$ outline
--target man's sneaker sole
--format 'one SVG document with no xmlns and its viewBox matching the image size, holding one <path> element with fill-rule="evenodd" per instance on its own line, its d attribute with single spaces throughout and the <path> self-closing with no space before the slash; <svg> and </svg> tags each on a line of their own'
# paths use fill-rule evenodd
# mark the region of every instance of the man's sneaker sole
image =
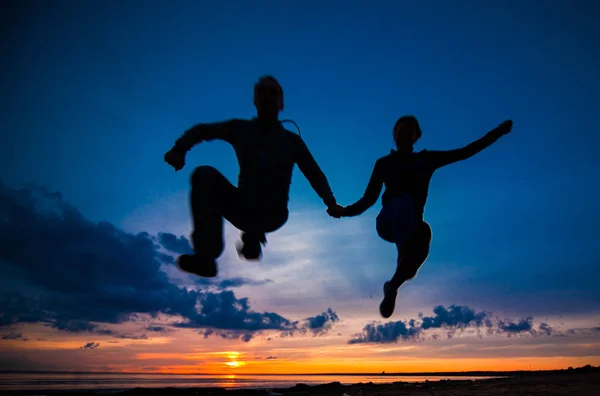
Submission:
<svg viewBox="0 0 600 396">
<path fill-rule="evenodd" d="M 192 274 L 202 277 L 211 278 L 216 277 L 218 273 L 218 269 L 215 260 L 209 260 L 205 261 L 197 258 L 191 255 L 183 255 L 178 258 L 177 262 L 177 266 L 181 271 Z"/>
<path fill-rule="evenodd" d="M 264 244 L 264 242 L 257 241 L 255 244 L 253 240 L 250 245 L 243 241 L 244 238 L 242 238 L 242 241 L 238 242 L 236 246 L 237 248 L 238 256 L 245 259 L 249 261 L 257 261 L 261 260 L 262 256 L 262 249 L 261 244 Z M 255 247 L 255 249 L 249 248 L 249 246 Z"/>
</svg>

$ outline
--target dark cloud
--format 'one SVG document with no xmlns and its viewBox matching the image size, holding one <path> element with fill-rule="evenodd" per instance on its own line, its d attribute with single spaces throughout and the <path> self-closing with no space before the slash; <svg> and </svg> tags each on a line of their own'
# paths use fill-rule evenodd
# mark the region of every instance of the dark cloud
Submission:
<svg viewBox="0 0 600 396">
<path fill-rule="evenodd" d="M 289 320 L 274 312 L 269 312 L 259 313 L 251 310 L 249 302 L 247 298 L 242 298 L 238 299 L 233 292 L 228 290 L 216 293 L 210 292 L 199 292 L 197 298 L 199 309 L 192 314 L 188 315 L 186 321 L 174 323 L 173 326 L 183 328 L 209 328 L 219 330 L 251 331 L 272 330 L 295 331 L 298 327 L 298 322 Z"/>
<path fill-rule="evenodd" d="M 78 320 L 70 320 L 58 319 L 52 323 L 45 325 L 55 329 L 67 332 L 77 333 L 86 332 L 95 333 L 101 335 L 114 335 L 115 333 L 111 330 L 103 328 L 96 324 L 91 323 L 86 321 Z"/>
<path fill-rule="evenodd" d="M 0 333 L 0 339 L 3 340 L 12 340 L 23 339 L 23 337 L 21 333 L 14 331 L 10 330 L 9 332 L 5 333 Z"/>
<path fill-rule="evenodd" d="M 92 349 L 92 350 L 97 348 L 101 345 L 99 343 L 93 342 L 89 342 L 84 345 L 85 346 L 80 347 L 80 349 Z"/>
<path fill-rule="evenodd" d="M 179 254 L 190 254 L 194 252 L 187 238 L 183 236 L 178 237 L 171 233 L 158 233 L 158 239 L 160 244 L 166 249 L 172 252 Z"/>
<path fill-rule="evenodd" d="M 242 286 L 248 285 L 253 286 L 259 286 L 273 282 L 269 279 L 263 280 L 258 281 L 239 277 L 234 277 L 236 278 L 225 279 L 217 283 L 217 287 L 220 289 L 238 288 Z"/>
<path fill-rule="evenodd" d="M 419 339 L 422 329 L 415 326 L 415 321 L 412 320 L 407 323 L 403 321 L 389 322 L 384 324 L 372 323 L 367 324 L 363 329 L 362 333 L 356 335 L 347 342 L 351 344 L 364 343 L 392 343 L 401 340 L 406 341 Z"/>
<path fill-rule="evenodd" d="M 538 330 L 539 332 L 549 336 L 553 334 L 554 330 L 551 326 L 546 323 L 540 323 L 538 327 Z"/>
<path fill-rule="evenodd" d="M 528 317 L 524 318 L 517 322 L 508 321 L 504 321 L 500 320 L 498 323 L 498 327 L 501 332 L 505 332 L 510 336 L 515 334 L 530 333 L 534 333 L 533 326 L 533 317 Z"/>
<path fill-rule="evenodd" d="M 305 318 L 304 320 L 295 322 L 291 327 L 280 333 L 280 337 L 289 337 L 302 334 L 311 333 L 315 336 L 324 334 L 330 330 L 335 322 L 340 321 L 338 316 L 330 307 L 327 310 L 316 316 Z"/>
<path fill-rule="evenodd" d="M 333 323 L 339 321 L 338 315 L 330 308 L 326 311 L 316 316 L 307 318 L 302 321 L 296 321 L 292 322 L 274 313 L 262 314 L 262 322 L 260 316 L 256 316 L 252 313 L 247 311 L 247 305 L 240 305 L 231 310 L 231 305 L 226 303 L 222 305 L 228 308 L 228 311 L 220 312 L 211 308 L 207 309 L 206 313 L 217 317 L 225 314 L 226 318 L 222 317 L 218 322 L 228 323 L 228 329 L 238 328 L 233 331 L 221 331 L 225 329 L 213 328 L 200 332 L 205 338 L 214 335 L 227 339 L 238 339 L 248 342 L 252 337 L 249 331 L 272 330 L 281 330 L 280 336 L 287 337 L 311 333 L 315 336 L 326 334 L 332 327 Z M 198 317 L 198 322 L 178 323 L 174 326 L 183 327 L 205 327 L 206 318 Z M 230 292 L 221 292 L 224 299 L 231 298 Z M 243 323 L 241 318 L 245 318 Z"/>
<path fill-rule="evenodd" d="M 457 332 L 461 332 L 467 329 L 473 329 L 481 335 L 481 330 L 485 331 L 487 335 L 505 335 L 509 337 L 528 334 L 535 336 L 546 335 L 558 335 L 559 333 L 546 323 L 539 323 L 537 330 L 533 327 L 533 317 L 526 317 L 515 322 L 509 319 L 499 319 L 489 312 L 477 312 L 467 306 L 451 305 L 447 308 L 440 305 L 433 308 L 434 316 L 425 316 L 421 313 L 418 315 L 419 319 L 412 319 L 408 321 L 396 321 L 383 324 L 375 322 L 369 323 L 363 328 L 362 332 L 355 335 L 347 342 L 351 344 L 362 343 L 393 343 L 399 341 L 413 341 L 423 338 L 428 330 L 441 329 L 445 331 L 448 338 L 452 338 Z M 439 339 L 439 334 L 432 334 L 431 338 L 435 340 Z"/>
<path fill-rule="evenodd" d="M 306 320 L 307 324 L 306 326 L 309 331 L 313 332 L 315 335 L 324 333 L 331 329 L 333 323 L 339 321 L 339 318 L 335 312 L 329 307 L 328 310 L 316 316 L 307 318 Z"/>
<path fill-rule="evenodd" d="M 252 333 L 265 330 L 296 331 L 300 325 L 274 312 L 253 312 L 247 298 L 239 298 L 230 290 L 211 291 L 210 287 L 192 290 L 172 284 L 161 267 L 168 260 L 148 233 L 129 234 L 106 222 L 95 223 L 88 220 L 76 209 L 63 200 L 62 195 L 37 187 L 13 189 L 0 183 L 0 299 L 0 327 L 18 323 L 39 322 L 61 331 L 89 333 L 124 338 L 145 336 L 117 334 L 105 328 L 109 324 L 116 324 L 135 320 L 139 314 L 155 318 L 166 315 L 180 319 L 175 327 L 201 328 L 238 333 L 241 340 L 250 340 Z M 212 285 L 220 289 L 263 283 L 240 278 L 220 280 Z M 162 232 L 158 239 L 170 249 L 183 249 L 185 240 Z M 326 324 L 333 319 L 329 315 Z"/>
<path fill-rule="evenodd" d="M 149 338 L 146 334 L 142 334 L 138 335 L 134 334 L 119 334 L 114 337 L 123 339 L 140 340 L 148 340 Z"/>
<path fill-rule="evenodd" d="M 487 327 L 492 327 L 492 323 L 487 313 L 485 312 L 476 312 L 472 309 L 466 306 L 450 305 L 448 309 L 447 309 L 440 304 L 433 309 L 434 316 L 428 317 L 424 317 L 421 312 L 419 316 L 421 320 L 421 329 L 426 330 L 432 328 L 450 328 L 463 329 L 470 326 L 479 326 L 484 325 Z"/>
<path fill-rule="evenodd" d="M 274 360 L 279 358 L 275 356 L 274 356 L 269 356 L 264 359 L 269 360 Z"/>
<path fill-rule="evenodd" d="M 567 336 L 568 335 L 592 335 L 598 333 L 600 333 L 600 327 L 594 327 L 592 328 L 586 328 L 570 329 L 566 331 Z"/>
<path fill-rule="evenodd" d="M 155 325 L 150 325 L 145 328 L 146 331 L 165 334 L 173 332 L 173 329 L 170 328 L 165 326 Z"/>
<path fill-rule="evenodd" d="M 240 340 L 244 342 L 249 342 L 253 338 L 253 334 L 249 332 L 237 331 L 220 331 L 212 329 L 208 329 L 200 332 L 205 338 L 212 336 L 217 336 L 229 340 Z"/>
</svg>

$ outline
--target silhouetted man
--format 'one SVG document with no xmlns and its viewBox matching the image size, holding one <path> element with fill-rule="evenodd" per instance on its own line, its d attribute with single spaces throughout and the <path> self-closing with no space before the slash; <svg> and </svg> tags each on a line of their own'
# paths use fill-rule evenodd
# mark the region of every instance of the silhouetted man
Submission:
<svg viewBox="0 0 600 396">
<path fill-rule="evenodd" d="M 428 256 L 432 233 L 429 225 L 422 219 L 427 198 L 430 180 L 436 170 L 447 165 L 470 158 L 495 142 L 502 136 L 510 132 L 512 128 L 512 120 L 504 122 L 481 138 L 461 148 L 447 151 L 432 151 L 424 150 L 414 153 L 414 145 L 422 133 L 417 119 L 413 116 L 403 116 L 398 119 L 394 127 L 394 139 L 397 149 L 377 160 L 363 197 L 353 204 L 341 209 L 327 211 L 334 217 L 347 217 L 359 215 L 375 204 L 385 184 L 386 189 L 382 198 L 383 207 L 377 217 L 376 228 L 379 236 L 386 241 L 396 244 L 398 252 L 397 267 L 393 278 L 384 284 L 384 298 L 380 306 L 380 314 L 387 319 L 393 314 L 398 290 L 403 283 L 415 277 L 418 270 Z"/>
<path fill-rule="evenodd" d="M 288 218 L 288 201 L 293 168 L 296 163 L 331 213 L 336 215 L 341 208 L 336 202 L 327 179 L 300 136 L 285 129 L 277 117 L 284 107 L 283 89 L 273 76 L 264 76 L 254 85 L 254 104 L 257 110 L 257 116 L 251 120 L 237 119 L 213 123 L 201 123 L 187 130 L 176 142 L 173 148 L 165 154 L 165 161 L 178 171 L 184 167 L 186 153 L 197 143 L 219 139 L 230 143 L 234 148 L 240 168 L 237 187 L 233 186 L 218 170 L 209 166 L 200 166 L 195 169 L 191 178 L 191 204 L 194 226 L 192 237 L 195 254 L 181 256 L 178 260 L 179 269 L 205 277 L 215 277 L 218 272 L 216 260 L 224 251 L 223 230 L 223 218 L 242 231 L 242 245 L 237 252 L 248 260 L 260 259 L 262 252 L 261 244 L 266 244 L 265 233 L 274 232 L 285 224 Z"/>
</svg>

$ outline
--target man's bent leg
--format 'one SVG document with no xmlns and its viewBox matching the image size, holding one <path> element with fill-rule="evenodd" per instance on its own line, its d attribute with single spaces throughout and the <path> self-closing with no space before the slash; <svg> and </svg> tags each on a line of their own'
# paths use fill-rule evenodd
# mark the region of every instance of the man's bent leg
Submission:
<svg viewBox="0 0 600 396">
<path fill-rule="evenodd" d="M 238 254 L 248 260 L 260 260 L 262 256 L 262 249 L 261 245 L 266 245 L 266 233 L 275 231 L 284 225 L 288 218 L 288 212 L 286 207 L 279 210 L 262 210 L 264 211 L 251 210 L 241 218 L 238 222 L 232 221 L 233 224 L 242 231 L 241 238 L 241 243 L 238 247 Z"/>
<path fill-rule="evenodd" d="M 194 227 L 192 238 L 196 255 L 216 260 L 222 253 L 224 249 L 223 232 L 224 212 L 229 211 L 230 207 L 235 205 L 236 198 L 238 191 L 218 170 L 209 166 L 197 167 L 192 176 L 191 207 L 193 217 Z"/>
<path fill-rule="evenodd" d="M 223 235 L 223 213 L 226 209 L 235 204 L 237 193 L 237 189 L 218 171 L 209 165 L 196 168 L 191 178 L 191 188 L 190 201 L 194 227 L 192 234 L 192 240 L 195 256 L 181 256 L 180 266 L 183 270 L 207 277 L 214 277 L 218 273 L 215 261 L 221 254 L 224 248 Z"/>
</svg>

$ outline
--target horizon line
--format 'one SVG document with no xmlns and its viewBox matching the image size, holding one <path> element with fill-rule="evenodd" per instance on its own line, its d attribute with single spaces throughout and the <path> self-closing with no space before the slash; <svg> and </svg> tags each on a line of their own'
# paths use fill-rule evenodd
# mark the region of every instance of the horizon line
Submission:
<svg viewBox="0 0 600 396">
<path fill-rule="evenodd" d="M 229 372 L 219 373 L 176 373 L 154 372 L 131 372 L 109 371 L 80 371 L 58 370 L 0 370 L 0 373 L 57 374 L 112 374 L 135 375 L 190 375 L 213 376 L 235 375 L 244 376 L 400 376 L 449 375 L 457 376 L 464 375 L 479 375 L 483 376 L 491 374 L 530 373 L 565 371 L 570 371 L 569 368 L 558 368 L 556 369 L 528 370 L 481 370 L 459 371 L 441 371 L 419 372 L 366 372 L 338 373 L 334 372 L 328 373 L 236 373 Z M 600 369 L 600 366 L 596 367 L 588 364 L 584 366 L 570 368 L 573 370 L 580 370 L 585 368 Z"/>
</svg>

